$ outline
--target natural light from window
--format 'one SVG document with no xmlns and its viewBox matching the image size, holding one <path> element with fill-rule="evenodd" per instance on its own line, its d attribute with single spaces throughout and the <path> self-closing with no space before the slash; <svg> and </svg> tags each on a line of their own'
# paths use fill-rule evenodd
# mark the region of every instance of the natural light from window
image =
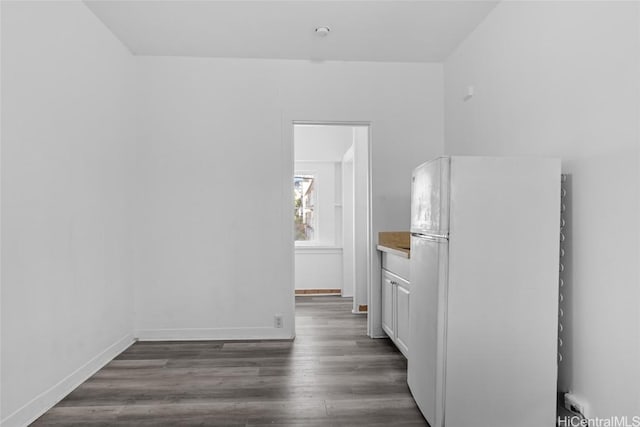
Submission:
<svg viewBox="0 0 640 427">
<path fill-rule="evenodd" d="M 315 176 L 308 174 L 296 174 L 294 177 L 294 209 L 295 241 L 311 241 L 315 239 L 316 222 L 316 218 L 314 210 L 316 203 L 316 195 Z"/>
</svg>

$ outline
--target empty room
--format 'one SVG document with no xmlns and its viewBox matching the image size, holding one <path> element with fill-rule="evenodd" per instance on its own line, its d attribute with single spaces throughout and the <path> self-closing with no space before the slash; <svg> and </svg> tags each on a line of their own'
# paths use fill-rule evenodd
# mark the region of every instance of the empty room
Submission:
<svg viewBox="0 0 640 427">
<path fill-rule="evenodd" d="M 291 0 L 60 0 L 34 1 L 0 0 L 0 426 L 374 426 L 507 427 L 600 426 L 640 427 L 640 1 Z"/>
</svg>

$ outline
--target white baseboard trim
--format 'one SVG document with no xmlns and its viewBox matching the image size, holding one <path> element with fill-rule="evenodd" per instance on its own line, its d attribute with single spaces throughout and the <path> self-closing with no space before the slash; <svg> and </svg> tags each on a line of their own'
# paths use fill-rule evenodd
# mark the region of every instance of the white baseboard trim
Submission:
<svg viewBox="0 0 640 427">
<path fill-rule="evenodd" d="M 0 426 L 5 427 L 20 427 L 28 425 L 34 421 L 60 401 L 76 388 L 135 342 L 135 340 L 131 334 L 127 334 L 104 350 L 56 384 L 40 394 L 20 408 L 0 421 Z"/>
<path fill-rule="evenodd" d="M 196 328 L 174 329 L 143 329 L 136 331 L 135 336 L 138 341 L 176 341 L 199 340 L 288 340 L 294 339 L 294 334 L 289 330 L 285 328 L 261 327 L 247 327 L 245 328 Z"/>
</svg>

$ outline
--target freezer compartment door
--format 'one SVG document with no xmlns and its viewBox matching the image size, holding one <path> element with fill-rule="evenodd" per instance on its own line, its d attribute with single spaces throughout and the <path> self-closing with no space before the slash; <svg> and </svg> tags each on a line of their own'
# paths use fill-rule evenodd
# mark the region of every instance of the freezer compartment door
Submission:
<svg viewBox="0 0 640 427">
<path fill-rule="evenodd" d="M 448 241 L 444 239 L 411 236 L 410 278 L 411 288 L 411 297 L 409 301 L 409 335 L 408 384 L 418 406 L 429 423 L 433 427 L 442 427 L 444 419 L 444 389 L 446 322 L 448 254 Z"/>
<path fill-rule="evenodd" d="M 447 235 L 449 227 L 449 179 L 450 157 L 441 157 L 418 166 L 414 171 L 412 176 L 411 209 L 411 232 L 421 234 Z"/>
</svg>

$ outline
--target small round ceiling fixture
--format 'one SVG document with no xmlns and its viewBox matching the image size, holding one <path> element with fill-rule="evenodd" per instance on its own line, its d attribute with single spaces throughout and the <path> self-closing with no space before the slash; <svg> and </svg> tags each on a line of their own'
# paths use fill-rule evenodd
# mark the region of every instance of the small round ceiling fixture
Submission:
<svg viewBox="0 0 640 427">
<path fill-rule="evenodd" d="M 330 28 L 328 27 L 319 27 L 315 29 L 315 31 L 316 35 L 320 37 L 325 37 L 329 34 L 330 30 Z"/>
</svg>

